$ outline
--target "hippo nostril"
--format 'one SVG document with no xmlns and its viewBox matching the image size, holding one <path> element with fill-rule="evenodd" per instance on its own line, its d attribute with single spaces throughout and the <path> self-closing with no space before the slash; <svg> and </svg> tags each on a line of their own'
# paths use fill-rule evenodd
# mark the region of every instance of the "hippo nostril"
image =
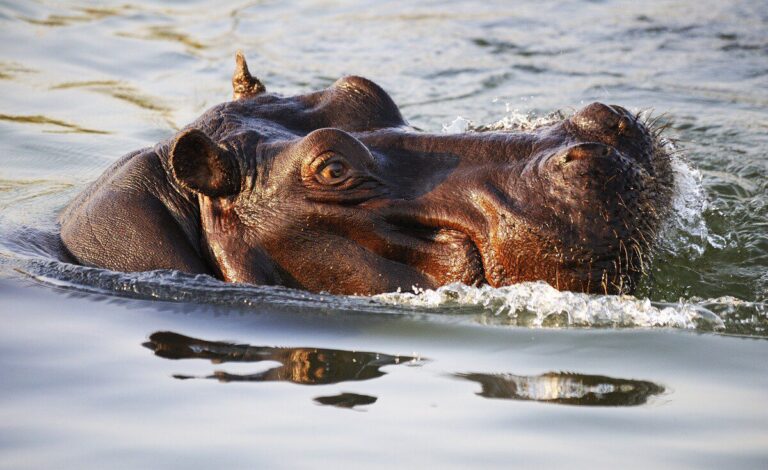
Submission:
<svg viewBox="0 0 768 470">
<path fill-rule="evenodd" d="M 606 157 L 612 152 L 612 148 L 603 144 L 597 143 L 582 143 L 574 146 L 568 149 L 564 159 L 566 163 L 568 162 L 595 158 Z"/>
<path fill-rule="evenodd" d="M 575 147 L 577 148 L 570 149 L 567 153 L 565 157 L 566 163 L 574 160 L 583 160 L 590 157 L 590 152 L 581 147 Z"/>
</svg>

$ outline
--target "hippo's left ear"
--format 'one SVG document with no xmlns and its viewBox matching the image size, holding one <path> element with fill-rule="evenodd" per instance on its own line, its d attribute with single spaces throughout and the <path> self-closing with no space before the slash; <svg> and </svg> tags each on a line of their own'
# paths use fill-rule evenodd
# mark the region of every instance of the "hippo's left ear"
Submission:
<svg viewBox="0 0 768 470">
<path fill-rule="evenodd" d="M 194 192 L 213 197 L 219 197 L 231 195 L 237 193 L 240 188 L 240 171 L 235 158 L 229 151 L 221 147 L 211 140 L 205 133 L 198 129 L 189 129 L 181 134 L 174 143 L 170 152 L 170 163 L 174 177 L 181 186 Z"/>
<path fill-rule="evenodd" d="M 255 77 L 250 74 L 244 55 L 239 49 L 236 53 L 236 65 L 232 80 L 233 92 L 233 100 L 246 99 L 250 97 L 255 96 L 266 91 L 265 86 Z"/>
</svg>

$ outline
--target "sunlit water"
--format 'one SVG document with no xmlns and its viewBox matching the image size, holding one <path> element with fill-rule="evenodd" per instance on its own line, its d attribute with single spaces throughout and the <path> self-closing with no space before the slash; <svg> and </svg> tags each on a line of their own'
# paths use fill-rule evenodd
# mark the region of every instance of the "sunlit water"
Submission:
<svg viewBox="0 0 768 470">
<path fill-rule="evenodd" d="M 768 360 L 768 177 L 768 8 L 764 2 L 481 2 L 385 4 L 381 2 L 112 3 L 4 2 L 0 13 L 0 318 L 0 468 L 268 467 L 329 466 L 417 467 L 436 462 L 445 467 L 571 464 L 764 468 L 768 463 Z M 58 260 L 56 213 L 121 154 L 162 140 L 212 105 L 229 98 L 234 51 L 244 49 L 251 68 L 271 90 L 288 94 L 323 88 L 345 73 L 367 76 L 388 90 L 412 125 L 435 133 L 535 128 L 596 99 L 658 116 L 670 126 L 668 146 L 676 151 L 674 214 L 659 241 L 659 253 L 635 297 L 598 296 L 559 292 L 540 282 L 495 289 L 450 285 L 436 290 L 390 293 L 370 298 L 329 296 L 286 289 L 235 285 L 176 272 L 120 273 L 75 266 Z"/>
</svg>

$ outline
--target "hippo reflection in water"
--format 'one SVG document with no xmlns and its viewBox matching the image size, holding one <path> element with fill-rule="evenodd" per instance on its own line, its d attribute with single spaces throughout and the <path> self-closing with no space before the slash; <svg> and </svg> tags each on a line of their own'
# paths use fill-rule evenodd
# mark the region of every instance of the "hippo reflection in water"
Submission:
<svg viewBox="0 0 768 470">
<path fill-rule="evenodd" d="M 526 376 L 505 374 L 461 373 L 453 376 L 482 384 L 482 389 L 477 395 L 487 398 L 516 400 L 582 406 L 602 406 L 611 407 L 644 405 L 652 396 L 660 395 L 666 391 L 663 386 L 648 381 L 616 378 L 606 376 L 581 374 L 562 372 L 549 372 L 540 375 Z"/>
<path fill-rule="evenodd" d="M 259 382 L 286 381 L 304 385 L 324 385 L 347 381 L 359 381 L 373 379 L 386 375 L 380 368 L 390 365 L 407 364 L 418 365 L 422 359 L 408 356 L 394 356 L 380 353 L 316 348 L 283 348 L 203 340 L 182 335 L 176 332 L 154 332 L 143 345 L 154 352 L 157 356 L 172 359 L 207 359 L 216 364 L 236 362 L 253 363 L 267 361 L 280 363 L 280 365 L 254 374 L 235 374 L 219 371 L 205 378 L 216 379 L 222 382 Z M 176 378 L 187 379 L 196 377 L 177 374 Z"/>
<path fill-rule="evenodd" d="M 80 264 L 122 271 L 169 269 L 214 275 L 226 281 L 291 287 L 342 294 L 371 294 L 417 287 L 432 288 L 454 282 L 500 286 L 542 279 L 558 289 L 606 293 L 632 292 L 651 256 L 653 242 L 668 209 L 673 182 L 669 158 L 652 126 L 621 107 L 593 103 L 561 121 L 526 132 L 472 132 L 456 135 L 429 135 L 409 127 L 391 98 L 377 85 L 361 77 L 344 77 L 325 90 L 288 98 L 267 92 L 259 80 L 251 76 L 240 52 L 233 81 L 234 100 L 215 106 L 169 140 L 124 156 L 69 205 L 60 216 L 62 242 Z"/>
<path fill-rule="evenodd" d="M 208 376 L 174 375 L 176 379 L 213 379 L 223 382 L 289 382 L 302 385 L 325 385 L 376 379 L 386 374 L 381 367 L 403 364 L 414 366 L 420 365 L 427 359 L 404 356 L 394 356 L 381 353 L 314 348 L 282 348 L 206 340 L 191 337 L 168 331 L 154 332 L 143 345 L 160 357 L 171 359 L 206 359 L 218 365 L 234 362 L 241 363 L 277 362 L 281 365 L 260 372 L 249 374 L 234 374 L 219 370 Z M 664 393 L 664 387 L 649 381 L 562 372 L 550 372 L 539 375 L 492 374 L 482 373 L 456 373 L 451 376 L 481 384 L 482 388 L 478 395 L 487 398 L 517 400 L 581 406 L 636 406 L 644 404 L 652 397 Z M 347 408 L 376 403 L 378 397 L 347 392 L 335 395 L 316 397 L 315 403 Z"/>
</svg>

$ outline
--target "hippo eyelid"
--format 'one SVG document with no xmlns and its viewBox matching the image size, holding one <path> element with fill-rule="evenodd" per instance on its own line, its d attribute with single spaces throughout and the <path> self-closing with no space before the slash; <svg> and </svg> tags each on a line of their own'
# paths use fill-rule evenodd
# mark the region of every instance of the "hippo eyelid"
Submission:
<svg viewBox="0 0 768 470">
<path fill-rule="evenodd" d="M 346 162 L 346 158 L 341 154 L 333 150 L 329 150 L 321 153 L 311 161 L 309 168 L 312 172 L 318 172 L 325 166 L 332 162 L 336 161 L 344 163 L 347 167 L 350 165 Z"/>
</svg>

